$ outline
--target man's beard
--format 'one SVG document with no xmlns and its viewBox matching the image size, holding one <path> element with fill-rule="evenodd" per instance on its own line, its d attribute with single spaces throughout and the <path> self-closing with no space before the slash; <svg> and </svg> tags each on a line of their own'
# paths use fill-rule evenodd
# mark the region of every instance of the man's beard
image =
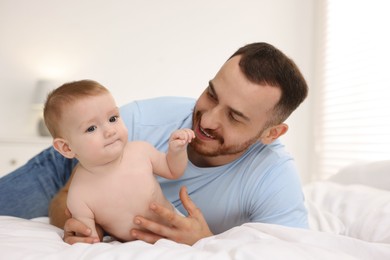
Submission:
<svg viewBox="0 0 390 260">
<path fill-rule="evenodd" d="M 226 145 L 224 138 L 214 131 L 210 129 L 202 129 L 210 135 L 214 137 L 214 140 L 207 141 L 205 142 L 200 140 L 196 138 L 189 144 L 195 152 L 201 155 L 210 157 L 214 157 L 228 155 L 233 155 L 240 154 L 244 152 L 253 144 L 259 140 L 260 134 L 254 137 L 239 144 Z M 193 129 L 200 127 L 200 124 L 202 115 L 200 111 L 198 111 L 193 113 Z M 215 147 L 217 142 L 219 146 Z"/>
</svg>

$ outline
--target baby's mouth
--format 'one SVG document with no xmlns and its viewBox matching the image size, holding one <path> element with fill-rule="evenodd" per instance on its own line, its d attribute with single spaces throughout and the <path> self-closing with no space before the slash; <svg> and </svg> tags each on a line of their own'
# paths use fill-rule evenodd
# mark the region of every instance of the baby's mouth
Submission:
<svg viewBox="0 0 390 260">
<path fill-rule="evenodd" d="M 107 143 L 105 146 L 106 147 L 111 145 L 117 142 L 119 139 L 114 139 L 116 140 L 112 140 L 112 141 Z"/>
</svg>

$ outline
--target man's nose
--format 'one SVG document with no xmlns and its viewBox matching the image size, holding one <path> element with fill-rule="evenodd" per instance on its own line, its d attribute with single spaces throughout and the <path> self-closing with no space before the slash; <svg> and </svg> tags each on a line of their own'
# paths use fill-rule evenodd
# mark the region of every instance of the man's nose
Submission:
<svg viewBox="0 0 390 260">
<path fill-rule="evenodd" d="M 201 120 L 201 126 L 202 128 L 215 130 L 219 128 L 221 124 L 222 120 L 223 113 L 221 109 L 217 106 L 203 113 Z"/>
</svg>

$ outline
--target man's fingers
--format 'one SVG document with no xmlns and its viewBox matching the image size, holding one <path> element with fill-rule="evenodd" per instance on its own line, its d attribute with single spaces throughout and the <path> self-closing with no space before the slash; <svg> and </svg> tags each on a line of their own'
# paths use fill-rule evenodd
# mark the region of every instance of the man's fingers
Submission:
<svg viewBox="0 0 390 260">
<path fill-rule="evenodd" d="M 190 197 L 187 192 L 187 188 L 184 186 L 183 185 L 180 189 L 180 194 L 179 192 L 180 199 L 182 202 L 183 206 L 186 210 L 188 212 L 189 216 L 196 216 L 199 214 L 199 210 L 195 204 L 192 201 Z"/>
<path fill-rule="evenodd" d="M 82 237 L 70 236 L 65 238 L 64 237 L 64 242 L 65 242 L 71 245 L 77 243 L 87 243 L 92 244 L 98 242 L 99 242 L 96 238 L 90 237 Z"/>
<path fill-rule="evenodd" d="M 155 242 L 164 237 L 158 236 L 160 235 L 153 234 L 149 232 L 142 231 L 138 229 L 132 229 L 130 232 L 133 237 L 139 240 L 142 240 L 148 243 L 154 244 Z"/>
<path fill-rule="evenodd" d="M 75 219 L 71 218 L 65 222 L 64 229 L 64 236 L 63 240 L 67 243 L 72 244 L 77 242 L 92 243 L 96 242 L 96 238 L 90 237 L 92 230 L 90 229 L 85 225 L 81 222 Z"/>
<path fill-rule="evenodd" d="M 162 206 L 155 203 L 150 204 L 150 208 L 151 210 L 165 221 L 173 225 L 179 220 L 181 216 L 178 215 L 174 210 L 166 208 Z"/>
<path fill-rule="evenodd" d="M 77 233 L 82 235 L 85 236 L 90 236 L 92 231 L 84 224 L 76 219 L 70 218 L 65 222 L 64 229 L 64 233 L 69 234 L 69 235 Z"/>
<path fill-rule="evenodd" d="M 100 241 L 99 238 L 94 237 L 90 237 L 90 236 L 92 232 L 88 227 L 81 222 L 75 219 L 71 218 L 66 221 L 64 227 L 64 239 L 63 237 L 64 242 L 69 243 L 67 244 L 72 244 L 80 242 L 85 243 L 96 243 Z"/>
<path fill-rule="evenodd" d="M 133 222 L 141 228 L 139 229 L 134 229 L 129 232 L 136 238 L 150 243 L 154 243 L 161 238 L 166 238 L 181 243 L 192 245 L 199 239 L 213 235 L 208 226 L 200 210 L 192 201 L 188 195 L 186 187 L 182 187 L 180 191 L 180 198 L 185 208 L 189 212 L 189 217 L 184 217 L 169 209 L 158 204 L 152 203 L 150 206 L 151 210 L 160 218 L 161 222 L 159 223 L 147 219 L 141 216 L 136 216 Z"/>
<path fill-rule="evenodd" d="M 149 220 L 140 216 L 136 216 L 134 220 L 134 223 L 144 229 L 151 233 L 159 238 L 164 237 L 165 237 L 169 234 L 170 230 L 170 228 L 162 224 L 152 221 Z M 157 207 L 152 207 L 152 209 L 156 214 L 160 216 L 163 221 L 171 224 L 174 220 L 173 221 L 174 216 L 170 215 L 167 215 L 164 210 L 169 210 L 164 208 L 157 205 L 154 205 Z M 146 236 L 148 234 L 142 234 Z"/>
<path fill-rule="evenodd" d="M 153 212 L 161 218 L 161 223 L 154 222 L 140 216 L 135 216 L 134 223 L 148 232 L 148 233 L 139 230 L 135 230 L 137 234 L 137 239 L 140 239 L 148 242 L 153 243 L 159 239 L 168 237 L 169 238 L 173 238 L 175 230 L 182 228 L 187 228 L 188 223 L 186 222 L 186 218 L 178 214 L 171 209 L 166 208 L 158 204 L 152 203 L 150 207 Z M 142 238 L 138 237 L 138 236 L 142 236 Z"/>
</svg>

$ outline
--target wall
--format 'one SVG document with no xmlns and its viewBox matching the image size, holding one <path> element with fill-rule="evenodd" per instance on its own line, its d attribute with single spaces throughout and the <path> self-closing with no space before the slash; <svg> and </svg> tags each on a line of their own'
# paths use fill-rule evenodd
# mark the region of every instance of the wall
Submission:
<svg viewBox="0 0 390 260">
<path fill-rule="evenodd" d="M 54 0 L 0 0 L 0 84 L 1 88 L 0 105 L 0 136 L 5 137 L 35 135 L 35 129 L 31 122 L 31 103 L 35 82 L 40 79 L 53 79 L 59 84 L 67 81 L 88 78 L 96 80 L 110 88 L 119 105 L 124 104 L 134 99 L 166 95 L 175 95 L 197 97 L 227 58 L 238 48 L 247 43 L 258 41 L 264 41 L 274 44 L 297 62 L 310 85 L 312 81 L 313 17 L 313 0 L 243 0 L 239 1 L 225 0 L 202 0 L 196 1 L 174 0 L 163 1 L 119 0 L 108 1 L 102 0 L 70 0 L 66 1 Z M 295 156 L 303 179 L 307 179 L 309 166 L 307 162 L 310 154 L 310 97 L 288 121 L 290 128 L 288 135 L 283 139 L 291 153 Z"/>
</svg>

